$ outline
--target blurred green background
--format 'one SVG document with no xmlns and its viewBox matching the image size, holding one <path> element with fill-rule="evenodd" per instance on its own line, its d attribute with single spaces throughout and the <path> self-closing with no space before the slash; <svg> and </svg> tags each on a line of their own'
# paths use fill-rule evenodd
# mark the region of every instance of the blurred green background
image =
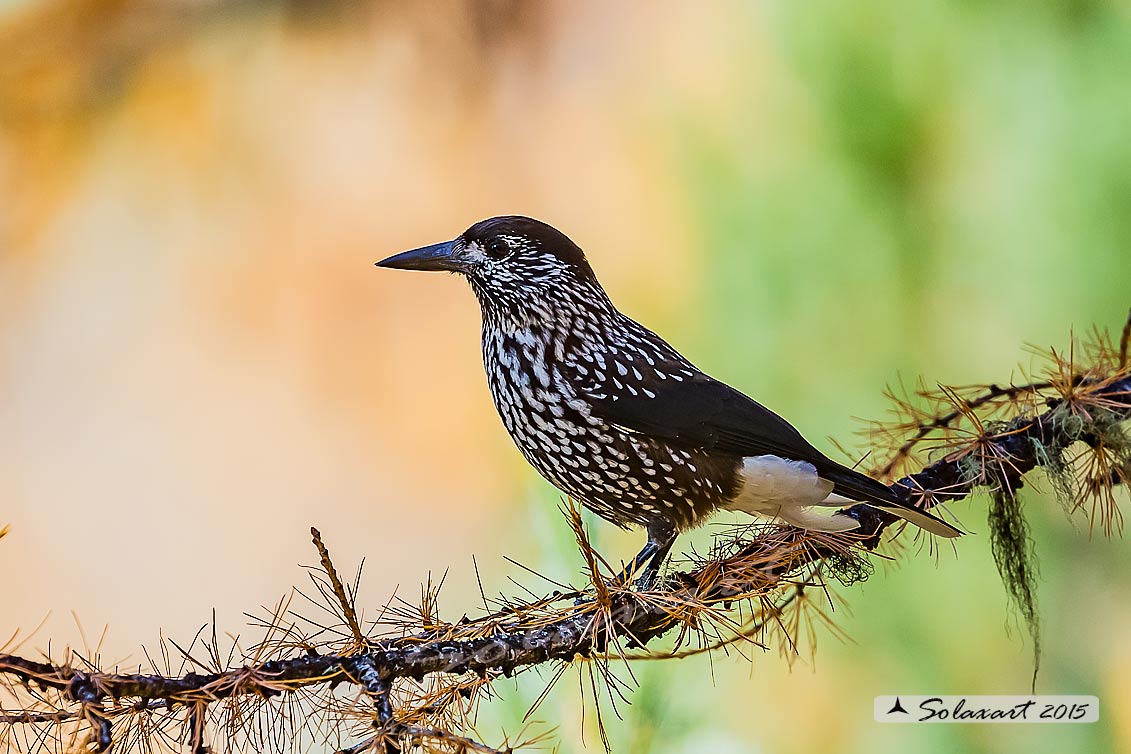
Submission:
<svg viewBox="0 0 1131 754">
<path fill-rule="evenodd" d="M 1070 329 L 1119 328 L 1131 302 L 1131 5 L 1116 0 L 632 3 L 443 0 L 426 4 L 196 0 L 5 0 L 0 6 L 0 513 L 13 530 L 0 545 L 4 590 L 0 635 L 46 623 L 26 646 L 90 642 L 109 624 L 102 657 L 134 666 L 159 632 L 187 641 L 216 607 L 220 626 L 241 632 L 244 615 L 305 578 L 296 564 L 315 562 L 306 530 L 318 524 L 341 565 L 367 558 L 363 597 L 375 612 L 397 585 L 408 595 L 427 574 L 450 569 L 442 605 L 449 620 L 478 605 L 473 554 L 488 592 L 511 591 L 504 554 L 562 580 L 580 568 L 553 491 L 524 465 L 493 413 L 479 365 L 477 306 L 461 281 L 375 271 L 370 263 L 395 251 L 449 238 L 483 216 L 521 212 L 552 222 L 580 243 L 620 308 L 664 334 L 698 364 L 778 409 L 829 452 L 834 438 L 863 452 L 857 417 L 885 417 L 885 384 L 1005 382 L 1033 360 L 1025 344 L 1067 346 Z M 1044 661 L 1038 691 L 1099 695 L 1103 720 L 1092 726 L 882 726 L 871 722 L 872 696 L 890 693 L 1026 693 L 1031 679 L 1030 644 L 1010 612 L 989 556 L 983 499 L 952 507 L 973 535 L 937 556 L 917 551 L 850 590 L 837 617 L 850 643 L 819 628 L 817 662 L 789 667 L 774 653 L 647 664 L 621 722 L 605 709 L 614 752 L 1131 752 L 1131 548 L 1065 518 L 1050 494 L 1026 498 L 1041 562 Z M 535 717 L 556 726 L 562 752 L 602 746 L 571 670 Z M 483 709 L 478 732 L 489 742 L 515 730 L 546 679 L 530 672 Z M 599 546 L 615 559 L 635 552 L 641 537 L 593 525 Z"/>
</svg>

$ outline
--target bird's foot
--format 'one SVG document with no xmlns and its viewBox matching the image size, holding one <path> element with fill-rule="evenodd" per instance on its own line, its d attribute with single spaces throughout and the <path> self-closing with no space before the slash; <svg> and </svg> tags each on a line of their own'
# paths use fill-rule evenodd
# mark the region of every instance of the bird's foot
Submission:
<svg viewBox="0 0 1131 754">
<path fill-rule="evenodd" d="M 650 591 L 655 586 L 659 572 L 659 568 L 649 564 L 644 571 L 635 582 L 635 587 L 638 592 Z"/>
<path fill-rule="evenodd" d="M 632 584 L 639 590 L 648 589 L 655 581 L 655 570 L 650 566 L 635 561 L 625 565 L 619 573 L 607 582 L 610 587 L 620 589 Z M 643 565 L 643 571 L 640 570 Z"/>
<path fill-rule="evenodd" d="M 646 562 L 640 562 L 639 558 L 625 565 L 622 571 L 608 582 L 610 587 L 623 588 L 631 584 L 639 591 L 647 591 L 653 588 L 657 582 L 661 563 L 657 563 L 654 559 Z"/>
<path fill-rule="evenodd" d="M 659 572 L 675 540 L 675 531 L 665 528 L 657 531 L 649 530 L 649 537 L 645 546 L 629 563 L 624 565 L 621 573 L 610 582 L 610 586 L 622 588 L 628 585 L 635 575 L 636 579 L 634 585 L 637 591 L 647 591 L 654 587 Z"/>
</svg>

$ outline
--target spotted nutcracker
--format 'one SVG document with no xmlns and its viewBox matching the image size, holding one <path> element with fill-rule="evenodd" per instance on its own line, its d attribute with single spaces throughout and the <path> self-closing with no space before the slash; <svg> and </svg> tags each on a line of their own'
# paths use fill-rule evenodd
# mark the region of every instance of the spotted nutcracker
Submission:
<svg viewBox="0 0 1131 754">
<path fill-rule="evenodd" d="M 840 509 L 856 501 L 887 511 L 944 538 L 958 536 L 962 532 L 927 512 L 908 506 L 888 487 L 823 455 L 784 419 L 742 393 L 700 371 L 659 336 L 617 310 L 598 281 L 582 250 L 560 231 L 532 218 L 505 215 L 478 222 L 454 240 L 402 253 L 377 263 L 380 267 L 459 272 L 468 279 L 481 305 L 483 360 L 494 403 L 510 435 L 524 456 L 545 478 L 603 518 L 621 527 L 644 526 L 649 539 L 631 569 L 646 566 L 642 583 L 649 583 L 678 534 L 700 524 L 719 509 L 737 510 L 811 530 L 845 532 L 859 523 Z"/>
</svg>

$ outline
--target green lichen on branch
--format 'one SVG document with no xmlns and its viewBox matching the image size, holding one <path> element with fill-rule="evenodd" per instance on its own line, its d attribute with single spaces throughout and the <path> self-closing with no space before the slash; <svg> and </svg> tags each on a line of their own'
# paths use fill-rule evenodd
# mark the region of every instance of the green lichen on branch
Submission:
<svg viewBox="0 0 1131 754">
<path fill-rule="evenodd" d="M 991 552 L 1000 577 L 1013 603 L 1026 625 L 1033 644 L 1033 671 L 1034 681 L 1039 670 L 1041 651 L 1039 614 L 1036 607 L 1037 565 L 1034 546 L 1022 508 L 1021 497 L 1003 487 L 992 492 L 988 516 L 991 540 Z"/>
</svg>

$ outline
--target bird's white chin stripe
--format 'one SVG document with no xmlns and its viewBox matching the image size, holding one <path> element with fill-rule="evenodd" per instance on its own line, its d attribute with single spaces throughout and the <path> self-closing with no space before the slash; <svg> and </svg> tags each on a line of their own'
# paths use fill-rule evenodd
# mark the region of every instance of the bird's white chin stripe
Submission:
<svg viewBox="0 0 1131 754">
<path fill-rule="evenodd" d="M 766 455 L 746 458 L 739 473 L 743 483 L 738 495 L 723 505 L 725 509 L 741 511 L 753 515 L 777 519 L 796 526 L 817 531 L 843 531 L 857 528 L 858 523 L 851 518 L 826 511 L 821 507 L 840 507 L 853 502 L 832 493 L 834 483 L 821 478 L 812 464 L 802 461 L 792 461 L 776 456 Z"/>
</svg>

